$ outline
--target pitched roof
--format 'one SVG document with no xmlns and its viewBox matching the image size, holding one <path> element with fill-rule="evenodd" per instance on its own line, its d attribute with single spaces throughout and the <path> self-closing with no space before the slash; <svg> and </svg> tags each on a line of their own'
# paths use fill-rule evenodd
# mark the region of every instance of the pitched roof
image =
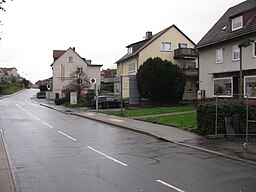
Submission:
<svg viewBox="0 0 256 192">
<path fill-rule="evenodd" d="M 256 0 L 248 0 L 243 2 L 228 9 L 226 12 L 216 23 L 199 42 L 197 45 L 197 48 L 200 48 L 211 45 L 221 42 L 239 37 L 246 35 L 248 35 L 256 32 Z M 231 30 L 231 19 L 242 14 L 244 15 L 244 19 L 247 23 L 244 23 L 244 28 L 234 31 Z"/>
<path fill-rule="evenodd" d="M 167 28 L 157 33 L 151 37 L 152 38 L 147 39 L 134 43 L 131 44 L 127 46 L 127 48 L 132 47 L 136 47 L 136 49 L 132 51 L 134 52 L 130 54 L 128 54 L 128 53 L 118 60 L 116 63 L 118 63 L 125 60 L 130 58 L 136 55 L 146 47 L 167 31 L 171 28 L 174 27 L 181 33 L 191 42 L 194 44 L 195 44 L 192 40 L 185 35 L 179 28 L 174 25 L 172 25 Z"/>
<path fill-rule="evenodd" d="M 53 50 L 53 55 L 54 61 L 50 66 L 52 67 L 53 65 L 56 61 L 57 60 L 65 53 L 69 50 L 71 50 L 75 52 L 78 56 L 79 57 L 89 66 L 94 67 L 100 67 L 104 65 L 98 64 L 91 64 L 91 60 L 87 60 L 84 58 L 83 58 L 76 52 L 74 47 L 72 48 L 70 47 L 69 49 L 65 50 Z"/>
<path fill-rule="evenodd" d="M 59 57 L 63 55 L 66 51 L 62 50 L 53 50 L 53 56 L 54 60 L 58 59 Z"/>
</svg>

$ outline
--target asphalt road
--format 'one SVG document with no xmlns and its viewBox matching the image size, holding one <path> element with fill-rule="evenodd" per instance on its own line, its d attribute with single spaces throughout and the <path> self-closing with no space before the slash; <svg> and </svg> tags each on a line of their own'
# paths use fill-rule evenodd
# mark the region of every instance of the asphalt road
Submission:
<svg viewBox="0 0 256 192">
<path fill-rule="evenodd" d="M 43 107 L 29 99 L 37 92 L 33 90 L 28 90 L 16 95 L 0 100 L 0 129 L 3 129 L 6 144 L 18 192 L 125 192 L 139 192 L 143 191 L 154 192 L 254 192 L 256 188 L 256 166 L 188 148 L 140 134 L 83 118 L 66 114 Z"/>
</svg>

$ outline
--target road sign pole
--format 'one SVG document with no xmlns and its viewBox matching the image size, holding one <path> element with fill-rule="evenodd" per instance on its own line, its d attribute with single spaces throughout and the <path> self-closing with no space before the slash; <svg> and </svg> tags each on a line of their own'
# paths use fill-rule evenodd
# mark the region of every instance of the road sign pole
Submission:
<svg viewBox="0 0 256 192">
<path fill-rule="evenodd" d="M 98 111 L 98 94 L 97 83 L 94 84 L 94 89 L 96 97 L 96 111 Z"/>
</svg>

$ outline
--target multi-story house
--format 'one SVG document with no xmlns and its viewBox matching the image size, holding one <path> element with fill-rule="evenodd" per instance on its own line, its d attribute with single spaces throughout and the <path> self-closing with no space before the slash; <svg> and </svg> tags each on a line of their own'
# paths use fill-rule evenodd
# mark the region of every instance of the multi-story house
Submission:
<svg viewBox="0 0 256 192">
<path fill-rule="evenodd" d="M 206 97 L 213 97 L 217 96 L 222 97 L 242 97 L 242 94 L 248 95 L 249 98 L 256 98 L 256 19 L 256 0 L 247 0 L 228 9 L 225 13 L 209 31 L 199 42 L 197 46 L 199 53 L 199 89 L 203 91 Z"/>
<path fill-rule="evenodd" d="M 91 64 L 91 60 L 87 60 L 76 53 L 75 48 L 73 47 L 65 51 L 63 50 L 54 50 L 53 53 L 54 62 L 51 64 L 53 76 L 52 81 L 52 90 L 55 96 L 55 98 L 62 97 L 62 91 L 70 84 L 72 80 L 70 76 L 73 72 L 78 70 L 82 71 L 86 74 L 89 79 L 96 79 L 97 89 L 100 89 L 100 82 L 101 77 L 100 67 L 101 69 L 102 65 Z M 94 89 L 94 84 L 92 84 L 90 89 Z"/>
<path fill-rule="evenodd" d="M 186 83 L 185 92 L 183 98 L 185 100 L 193 100 L 197 99 L 197 86 L 198 76 L 197 63 L 198 55 L 195 49 L 195 43 L 189 38 L 178 28 L 174 25 L 173 25 L 153 35 L 152 32 L 147 32 L 144 40 L 130 44 L 127 47 L 128 53 L 116 62 L 117 66 L 117 76 L 122 77 L 122 93 L 124 98 L 129 98 L 129 104 L 137 104 L 139 100 L 139 94 L 137 88 L 136 74 L 140 66 L 149 58 L 161 57 L 161 59 L 170 61 L 174 64 L 176 64 L 180 66 L 186 76 Z"/>
</svg>

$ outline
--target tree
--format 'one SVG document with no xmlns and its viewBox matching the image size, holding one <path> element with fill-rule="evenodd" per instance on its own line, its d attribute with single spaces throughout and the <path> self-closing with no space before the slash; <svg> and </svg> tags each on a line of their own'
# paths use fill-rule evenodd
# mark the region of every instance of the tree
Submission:
<svg viewBox="0 0 256 192">
<path fill-rule="evenodd" d="M 25 87 L 25 88 L 29 88 L 30 84 L 30 81 L 25 79 L 24 77 L 22 80 L 22 82 Z"/>
<path fill-rule="evenodd" d="M 1 11 L 5 12 L 6 10 L 4 7 L 4 3 L 5 3 L 9 0 L 0 0 L 0 13 Z M 0 25 L 2 25 L 1 21 L 2 22 L 1 20 L 0 20 Z M 1 36 L 0 39 L 1 41 Z M 13 0 L 11 0 L 11 1 L 12 1 Z"/>
<path fill-rule="evenodd" d="M 137 78 L 138 87 L 140 94 L 143 98 L 149 99 L 151 101 L 164 104 L 175 104 L 182 100 L 184 92 L 185 82 L 186 82 L 185 77 L 181 70 L 179 66 L 175 65 L 170 62 L 166 60 L 162 60 L 161 58 L 158 57 L 154 58 L 150 58 L 144 62 L 142 66 L 138 69 Z"/>
<path fill-rule="evenodd" d="M 48 91 L 47 85 L 46 84 L 42 84 L 38 86 L 40 87 L 39 88 L 41 92 Z"/>
<path fill-rule="evenodd" d="M 73 90 L 77 91 L 78 99 L 79 101 L 81 96 L 82 91 L 86 91 L 90 86 L 90 82 L 87 75 L 82 69 L 83 68 L 77 68 L 77 70 L 72 72 L 70 75 L 70 77 L 72 80 L 73 81 L 69 84 L 68 88 L 71 89 L 75 89 Z"/>
</svg>

